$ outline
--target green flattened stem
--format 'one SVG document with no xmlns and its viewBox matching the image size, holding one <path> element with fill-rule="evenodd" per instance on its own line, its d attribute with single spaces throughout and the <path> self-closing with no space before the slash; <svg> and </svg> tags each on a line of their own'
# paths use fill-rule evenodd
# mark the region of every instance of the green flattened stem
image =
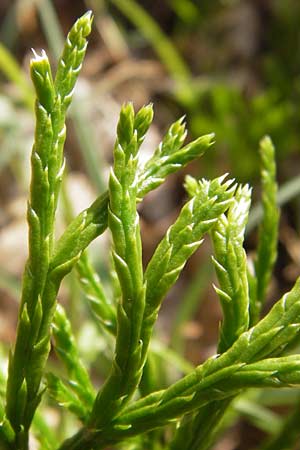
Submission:
<svg viewBox="0 0 300 450">
<path fill-rule="evenodd" d="M 137 201 L 141 201 L 146 194 L 161 185 L 169 174 L 176 172 L 193 160 L 201 156 L 213 143 L 213 134 L 206 135 L 199 138 L 183 147 L 182 146 L 186 135 L 185 126 L 180 119 L 171 126 L 166 135 L 154 154 L 144 166 L 138 169 L 137 196 Z M 99 196 L 91 206 L 77 216 L 71 223 L 58 241 L 56 245 L 50 266 L 52 271 L 58 276 L 62 276 L 70 271 L 78 261 L 82 253 L 93 240 L 105 231 L 108 221 L 108 191 Z M 141 143 L 142 139 L 148 128 L 147 122 L 152 120 L 152 108 L 150 104 L 149 106 L 140 110 L 135 117 L 136 129 L 140 130 L 137 137 L 137 142 Z"/>
<path fill-rule="evenodd" d="M 210 359 L 205 363 L 197 368 L 190 374 L 164 391 L 158 391 L 136 402 L 124 410 L 123 414 L 109 428 L 101 430 L 87 430 L 83 429 L 71 439 L 66 441 L 59 450 L 76 450 L 83 449 L 88 450 L 92 448 L 103 449 L 108 445 L 133 436 L 167 425 L 186 413 L 190 413 L 204 405 L 216 404 L 223 399 L 230 398 L 245 389 L 253 387 L 265 387 L 280 388 L 296 386 L 300 384 L 300 359 L 299 354 L 287 357 L 266 359 L 255 363 L 236 363 L 222 369 L 216 367 L 218 359 Z M 212 415 L 215 419 L 218 412 L 211 409 Z M 199 448 L 208 448 L 205 444 L 201 444 Z M 194 441 L 190 448 L 197 448 Z"/>
<path fill-rule="evenodd" d="M 109 443 L 118 441 L 162 426 L 215 400 L 220 400 L 232 397 L 244 389 L 250 387 L 285 387 L 300 384 L 300 363 L 298 355 L 284 358 L 269 358 L 281 352 L 300 332 L 300 279 L 298 279 L 293 289 L 279 300 L 263 320 L 249 330 L 244 332 L 227 351 L 218 357 L 211 358 L 188 375 L 164 391 L 160 391 L 149 395 L 126 407 L 122 413 L 111 426 L 98 431 L 94 431 L 83 428 L 72 438 L 68 440 L 61 446 L 59 450 L 78 450 L 83 448 L 87 450 L 94 447 L 105 448 Z"/>
<path fill-rule="evenodd" d="M 138 185 L 138 197 L 141 199 L 150 191 L 161 185 L 164 181 L 166 176 L 177 171 L 181 168 L 186 166 L 191 161 L 201 156 L 214 142 L 214 134 L 210 134 L 202 136 L 183 147 L 187 133 L 185 125 L 182 118 L 171 125 L 165 136 L 151 157 L 140 171 Z"/>
<path fill-rule="evenodd" d="M 214 246 L 215 256 L 214 261 L 220 287 L 215 289 L 219 295 L 223 311 L 223 320 L 220 332 L 220 337 L 218 349 L 220 353 L 226 351 L 235 341 L 242 332 L 247 330 L 250 321 L 249 314 L 250 303 L 247 270 L 246 256 L 243 246 L 244 235 L 250 204 L 250 191 L 246 185 L 238 189 L 235 199 L 226 216 L 222 216 L 218 223 L 211 233 Z M 264 224 L 266 235 L 261 234 L 259 254 L 263 254 L 267 257 L 264 261 L 265 266 L 261 266 L 263 259 L 259 258 L 261 270 L 265 282 L 269 280 L 274 254 L 275 235 L 277 241 L 277 231 L 278 216 L 276 211 L 270 227 L 270 221 L 276 198 L 274 189 L 276 188 L 275 179 L 274 153 L 268 139 L 261 142 L 261 153 L 265 169 L 262 174 L 264 181 L 264 205 L 265 217 Z M 230 403 L 230 399 L 226 399 L 204 406 L 189 423 L 183 422 L 182 430 L 178 429 L 174 442 L 171 446 L 172 450 L 176 450 L 178 444 L 185 443 L 181 450 L 204 450 L 208 448 L 218 430 L 219 424 Z M 253 291 L 256 299 L 256 284 L 252 277 L 249 280 L 251 289 L 250 296 Z M 269 240 L 268 229 L 271 239 Z M 255 287 L 251 285 L 254 281 Z"/>
<path fill-rule="evenodd" d="M 259 229 L 259 233 L 257 254 L 255 262 L 255 276 L 256 280 L 251 301 L 251 323 L 253 324 L 258 321 L 264 303 L 267 290 L 277 255 L 278 230 L 280 214 L 277 205 L 277 194 L 278 188 L 276 180 L 276 173 L 275 150 L 270 138 L 267 136 L 261 140 L 260 145 L 261 169 L 262 193 L 263 218 Z"/>
<path fill-rule="evenodd" d="M 191 177 L 187 177 L 186 186 L 189 193 L 192 197 L 182 209 L 179 216 L 176 221 L 168 230 L 165 236 L 158 246 L 148 265 L 145 275 L 146 289 L 146 303 L 143 321 L 143 330 L 142 334 L 143 348 L 143 358 L 146 358 L 149 343 L 153 328 L 161 303 L 171 286 L 175 283 L 187 260 L 197 249 L 202 242 L 204 234 L 210 230 L 215 224 L 220 215 L 226 211 L 231 203 L 235 188 L 232 184 L 231 180 L 223 183 L 224 177 L 218 178 L 209 182 L 203 179 L 198 182 Z"/>
<path fill-rule="evenodd" d="M 134 393 L 138 385 L 142 375 L 140 334 L 144 308 L 145 292 L 143 277 L 141 240 L 138 215 L 136 210 L 137 198 L 137 182 L 138 150 L 152 121 L 152 106 L 143 108 L 135 115 L 132 105 L 128 103 L 122 107 L 117 130 L 117 138 L 114 149 L 114 164 L 109 181 L 109 205 L 108 222 L 113 240 L 113 258 L 121 289 L 122 297 L 118 305 L 117 318 L 117 331 L 115 355 L 110 375 L 97 397 L 93 410 L 90 422 L 93 426 L 100 427 L 109 422 L 118 414 Z"/>
<path fill-rule="evenodd" d="M 66 41 L 61 58 L 60 58 L 55 79 L 55 88 L 57 93 L 60 97 L 63 108 L 67 109 L 71 101 L 74 87 L 79 73 L 81 69 L 87 46 L 87 37 L 90 33 L 93 19 L 92 12 L 88 11 L 83 16 L 79 18 L 71 29 L 67 36 Z"/>
<path fill-rule="evenodd" d="M 250 204 L 250 197 L 251 191 L 248 186 L 239 186 L 226 215 L 222 214 L 215 226 L 212 228 L 211 235 L 213 243 L 215 256 L 213 259 L 220 286 L 219 288 L 215 288 L 219 296 L 223 312 L 223 319 L 220 331 L 218 350 L 221 353 L 225 352 L 249 326 L 249 302 L 246 255 L 243 246 L 244 235 Z M 216 433 L 220 422 L 230 402 L 230 399 L 224 399 L 204 405 L 194 417 L 184 418 L 182 425 L 178 427 L 173 441 L 169 447 L 173 450 L 196 450 L 208 448 Z"/>
<path fill-rule="evenodd" d="M 234 343 L 241 333 L 247 330 L 249 325 L 249 302 L 246 254 L 243 247 L 244 233 L 251 201 L 250 199 L 251 191 L 247 185 L 243 187 L 239 185 L 232 203 L 228 211 L 227 215 L 223 214 L 218 221 L 216 225 L 212 230 L 211 235 L 213 243 L 215 256 L 213 259 L 220 286 L 215 288 L 219 296 L 223 312 L 223 318 L 220 333 L 218 349 L 219 353 L 223 353 Z"/>
<path fill-rule="evenodd" d="M 44 50 L 39 57 L 36 53 L 31 62 L 31 75 L 37 97 L 35 110 L 36 114 L 36 124 L 35 139 L 32 151 L 31 162 L 32 174 L 27 216 L 29 225 L 29 256 L 24 273 L 22 295 L 15 348 L 10 358 L 7 388 L 6 409 L 6 415 L 16 433 L 15 447 L 21 450 L 28 448 L 28 430 L 43 391 L 41 387 L 41 379 L 50 348 L 50 325 L 55 308 L 56 296 L 60 281 L 58 277 L 51 277 L 49 272 L 54 236 L 54 224 L 56 208 L 63 170 L 63 149 L 65 138 L 65 118 L 66 106 L 63 96 L 56 89 L 57 83 L 53 81 L 49 62 Z M 89 27 L 90 16 L 85 16 L 84 20 L 74 25 L 75 30 L 73 42 L 76 46 L 76 36 L 81 39 L 82 26 L 85 30 Z M 77 73 L 72 82 L 74 86 Z M 69 92 L 69 86 L 65 93 Z"/>
<path fill-rule="evenodd" d="M 197 396 L 193 394 L 202 385 L 201 390 L 209 380 L 220 380 L 219 374 L 227 374 L 222 380 L 222 386 L 219 386 L 220 392 L 210 389 L 210 398 L 208 402 L 213 400 L 214 395 L 222 397 L 224 379 L 226 381 L 225 386 L 232 386 L 231 396 L 234 391 L 235 387 L 239 387 L 239 380 L 243 380 L 245 386 L 251 377 L 251 383 L 258 386 L 267 383 L 281 385 L 275 378 L 280 376 L 281 382 L 291 381 L 295 375 L 295 384 L 299 374 L 299 355 L 286 358 L 273 358 L 268 362 L 263 359 L 282 352 L 283 348 L 300 333 L 300 302 L 299 298 L 300 290 L 300 278 L 294 288 L 279 301 L 275 305 L 266 317 L 253 328 L 243 333 L 227 351 L 218 357 L 212 358 L 207 361 L 201 366 L 171 387 L 167 389 L 156 405 L 158 407 L 162 406 L 164 402 L 177 402 L 182 395 L 182 400 L 190 401 L 189 396 L 193 396 L 193 402 Z M 140 407 L 150 408 L 157 400 L 159 394 L 155 393 L 140 400 L 126 409 L 121 417 L 126 418 L 126 411 L 133 417 L 137 417 L 136 412 Z M 247 381 L 247 372 L 251 364 L 251 376 Z M 292 364 L 293 370 L 289 373 L 288 364 Z M 268 372 L 267 382 L 263 375 Z M 279 363 L 283 364 L 280 371 Z M 144 420 L 144 414 L 139 417 Z M 236 370 L 239 375 L 235 377 Z M 197 399 L 200 401 L 201 394 Z M 205 395 L 201 401 L 205 400 Z M 134 416 L 131 415 L 134 411 Z"/>
<path fill-rule="evenodd" d="M 49 310 L 49 305 L 42 305 L 42 294 L 46 286 L 47 273 L 51 248 L 53 230 L 54 202 L 53 184 L 49 177 L 49 167 L 55 163 L 52 154 L 54 147 L 53 143 L 55 139 L 53 123 L 54 119 L 52 112 L 55 106 L 55 94 L 49 62 L 44 51 L 41 56 L 36 55 L 31 64 L 31 72 L 37 95 L 36 108 L 36 131 L 31 160 L 32 170 L 32 178 L 28 208 L 29 238 L 29 256 L 24 273 L 22 296 L 15 349 L 10 359 L 7 392 L 6 414 L 15 431 L 17 444 L 23 449 L 27 447 L 27 431 L 40 398 L 39 388 L 42 372 L 49 349 L 49 337 L 40 334 L 40 328 L 45 310 Z"/>
<path fill-rule="evenodd" d="M 83 252 L 93 240 L 100 235 L 106 230 L 108 222 L 108 192 L 105 192 L 94 201 L 90 207 L 83 211 L 72 221 L 58 241 L 57 241 L 50 264 L 50 271 L 53 278 L 61 278 L 72 270 L 72 269 L 79 260 Z"/>
</svg>

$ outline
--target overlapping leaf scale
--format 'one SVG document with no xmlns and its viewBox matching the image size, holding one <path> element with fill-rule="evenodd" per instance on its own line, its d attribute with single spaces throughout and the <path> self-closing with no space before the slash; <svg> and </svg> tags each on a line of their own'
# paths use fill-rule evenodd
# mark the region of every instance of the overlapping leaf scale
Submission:
<svg viewBox="0 0 300 450">
<path fill-rule="evenodd" d="M 164 138 L 155 151 L 153 155 L 140 170 L 138 186 L 138 196 L 140 200 L 150 191 L 154 189 L 163 183 L 167 175 L 177 171 L 196 158 L 201 156 L 214 142 L 214 134 L 210 134 L 202 136 L 183 147 L 187 132 L 182 118 L 171 125 Z"/>
<path fill-rule="evenodd" d="M 151 123 L 153 114 L 151 105 L 143 108 L 135 115 L 132 104 L 122 106 L 117 131 L 117 139 L 114 150 L 114 166 L 110 176 L 109 185 L 109 205 L 108 222 L 113 238 L 113 258 L 122 293 L 122 298 L 118 305 L 117 324 L 118 322 L 115 355 L 110 376 L 98 394 L 91 417 L 91 423 L 98 426 L 111 421 L 131 397 L 138 385 L 142 374 L 140 333 L 143 316 L 145 297 L 145 289 L 143 280 L 142 253 L 139 220 L 136 209 L 137 199 L 137 182 L 138 150 Z"/>
<path fill-rule="evenodd" d="M 212 230 L 211 235 L 214 247 L 214 263 L 220 286 L 215 288 L 219 296 L 223 312 L 223 316 L 219 340 L 218 350 L 221 354 L 233 344 L 240 334 L 248 329 L 249 323 L 249 298 L 247 272 L 247 263 L 246 254 L 243 247 L 244 234 L 247 221 L 250 204 L 250 197 L 251 191 L 247 185 L 243 187 L 239 186 L 228 211 L 227 215 L 223 214 L 218 221 L 216 225 Z"/>
<path fill-rule="evenodd" d="M 264 387 L 281 388 L 300 384 L 300 359 L 299 355 L 277 358 L 269 358 L 254 362 L 246 362 L 242 354 L 235 348 L 220 357 L 211 358 L 202 365 L 197 368 L 190 374 L 164 391 L 159 391 L 145 397 L 126 408 L 120 416 L 109 426 L 100 430 L 88 430 L 83 428 L 72 438 L 68 440 L 61 446 L 59 450 L 78 450 L 82 448 L 88 450 L 92 448 L 103 449 L 108 445 L 153 429 L 159 428 L 175 421 L 184 414 L 195 410 L 205 405 L 214 404 L 218 401 L 229 398 L 247 388 L 256 387 Z M 242 337 L 248 341 L 250 347 L 256 344 L 255 340 L 250 344 L 249 332 L 245 332 L 237 341 L 242 341 Z M 224 361 L 229 357 L 233 357 L 230 365 L 224 365 Z M 242 342 L 237 342 L 234 346 L 239 347 Z"/>
<path fill-rule="evenodd" d="M 236 394 L 242 389 L 250 387 L 282 387 L 300 384 L 300 360 L 299 355 L 277 358 L 269 358 L 277 354 L 280 354 L 285 346 L 294 339 L 295 335 L 299 335 L 300 329 L 300 278 L 295 287 L 280 300 L 276 304 L 265 318 L 253 328 L 243 333 L 228 351 L 221 355 L 211 358 L 188 375 L 173 385 L 165 391 L 155 392 L 127 407 L 117 422 L 123 429 L 119 431 L 120 435 L 125 436 L 148 430 L 162 425 L 215 400 L 225 399 Z M 125 431 L 126 423 L 128 427 Z"/>
<path fill-rule="evenodd" d="M 268 286 L 271 278 L 273 267 L 275 263 L 277 255 L 278 234 L 278 230 L 280 214 L 277 205 L 277 192 L 275 151 L 274 147 L 270 138 L 267 136 L 261 140 L 260 145 L 261 171 L 262 193 L 263 219 L 259 229 L 259 233 L 257 253 L 255 261 L 255 272 L 253 293 L 253 297 L 251 301 L 251 323 L 253 324 L 258 321 L 265 299 Z"/>
<path fill-rule="evenodd" d="M 59 189 L 63 170 L 63 147 L 65 139 L 65 108 L 53 82 L 50 65 L 46 54 L 43 50 L 40 56 L 35 54 L 31 62 L 31 74 L 37 95 L 36 106 L 36 122 L 35 141 L 33 146 L 31 159 L 32 177 L 27 217 L 29 225 L 29 258 L 24 272 L 22 294 L 16 343 L 14 351 L 10 359 L 7 392 L 6 414 L 16 433 L 16 445 L 22 448 L 26 448 L 27 434 L 34 413 L 43 391 L 40 387 L 42 374 L 48 355 L 50 347 L 49 329 L 54 307 L 58 285 L 49 279 L 49 265 L 51 257 L 54 235 L 54 221 Z M 82 27 L 87 27 L 91 17 L 86 16 L 78 28 L 78 23 L 74 26 L 77 30 L 73 37 L 76 41 L 76 33 L 81 33 Z M 73 78 L 74 85 L 77 75 Z"/>
<path fill-rule="evenodd" d="M 185 264 L 188 259 L 197 249 L 201 243 L 204 235 L 207 232 L 215 225 L 220 215 L 226 211 L 232 201 L 232 197 L 235 191 L 236 187 L 231 180 L 224 182 L 224 176 L 211 181 L 203 179 L 198 182 L 190 177 L 187 178 L 186 184 L 188 192 L 192 197 L 183 207 L 176 221 L 168 230 L 165 236 L 158 246 L 147 267 L 145 275 L 146 289 L 146 305 L 144 314 L 142 339 L 143 343 L 143 355 L 146 356 L 148 346 L 153 326 L 155 322 L 161 302 L 171 287 L 176 281 Z"/>
<path fill-rule="evenodd" d="M 82 62 L 84 58 L 87 46 L 87 36 L 91 33 L 92 18 L 93 20 L 91 11 L 87 11 L 84 15 L 77 20 L 68 34 L 61 58 L 60 58 L 55 79 L 55 89 L 58 96 L 60 96 L 64 110 L 66 110 L 71 101 L 75 84 L 82 65 Z"/>
<path fill-rule="evenodd" d="M 140 167 L 138 171 L 137 192 L 137 201 L 141 201 L 146 194 L 155 189 L 164 182 L 166 176 L 179 170 L 193 160 L 201 156 L 213 143 L 213 134 L 205 135 L 181 148 L 186 135 L 185 126 L 180 119 L 171 126 L 163 140 L 154 154 L 145 165 Z M 51 269 L 62 276 L 69 271 L 76 263 L 82 253 L 92 240 L 104 232 L 107 227 L 108 215 L 107 211 L 108 201 L 108 193 L 106 192 L 100 196 L 96 200 L 91 206 L 77 216 L 69 226 L 58 241 L 53 256 L 51 263 Z M 143 116 L 147 112 L 143 109 L 137 113 L 135 120 L 135 129 L 139 130 L 137 137 L 137 142 L 139 146 L 148 128 L 145 125 L 147 122 Z"/>
</svg>

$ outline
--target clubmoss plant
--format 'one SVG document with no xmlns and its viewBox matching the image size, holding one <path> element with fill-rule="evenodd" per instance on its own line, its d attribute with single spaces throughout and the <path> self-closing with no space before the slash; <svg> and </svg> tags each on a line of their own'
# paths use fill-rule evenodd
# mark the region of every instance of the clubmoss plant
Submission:
<svg viewBox="0 0 300 450">
<path fill-rule="evenodd" d="M 34 54 L 31 64 L 31 74 L 36 94 L 36 130 L 31 159 L 32 176 L 28 206 L 29 255 L 24 274 L 16 341 L 9 358 L 8 375 L 1 372 L 0 409 L 0 448 L 7 450 L 28 450 L 31 433 L 38 440 L 41 449 L 82 450 L 111 448 L 201 450 L 210 448 L 217 434 L 224 425 L 222 421 L 233 400 L 250 388 L 292 388 L 300 384 L 300 355 L 287 353 L 290 344 L 295 343 L 300 333 L 300 278 L 262 319 L 261 313 L 276 256 L 278 226 L 277 191 L 274 148 L 269 137 L 261 141 L 263 217 L 253 273 L 248 268 L 243 242 L 250 204 L 251 189 L 222 176 L 212 180 L 186 178 L 185 187 L 189 198 L 157 247 L 145 270 L 142 263 L 142 245 L 137 205 L 147 193 L 161 185 L 169 174 L 174 173 L 205 152 L 213 144 L 213 134 L 208 134 L 184 146 L 186 131 L 182 118 L 172 125 L 151 158 L 143 166 L 139 162 L 139 150 L 153 119 L 152 104 L 135 111 L 131 102 L 122 106 L 116 133 L 113 164 L 107 190 L 88 208 L 75 217 L 58 240 L 54 237 L 55 217 L 64 164 L 63 150 L 66 133 L 65 123 L 66 113 L 83 60 L 93 16 L 88 12 L 77 21 L 69 33 L 54 78 L 46 53 Z M 161 389 L 151 367 L 156 360 L 151 344 L 153 329 L 163 300 L 180 275 L 187 261 L 207 236 L 211 238 L 214 252 L 213 259 L 219 284 L 216 288 L 223 312 L 217 354 L 165 389 Z M 110 371 L 100 388 L 96 388 L 81 358 L 68 316 L 61 305 L 57 305 L 57 295 L 62 279 L 75 268 L 100 335 L 115 340 L 115 348 Z M 112 240 L 112 258 L 117 288 L 110 290 L 116 298 L 109 297 L 89 259 L 86 249 L 108 227 Z M 74 435 L 57 444 L 41 412 L 45 410 L 41 402 L 49 397 L 81 422 L 81 427 Z M 299 409 L 299 405 L 279 431 L 263 448 L 278 449 Z M 51 335 L 53 348 L 65 369 L 66 377 L 47 367 Z"/>
</svg>

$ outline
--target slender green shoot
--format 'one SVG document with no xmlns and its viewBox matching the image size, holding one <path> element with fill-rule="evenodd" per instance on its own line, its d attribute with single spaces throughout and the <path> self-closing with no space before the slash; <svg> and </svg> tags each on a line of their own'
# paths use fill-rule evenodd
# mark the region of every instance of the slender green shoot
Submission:
<svg viewBox="0 0 300 450">
<path fill-rule="evenodd" d="M 255 296 L 251 303 L 253 306 L 251 313 L 251 323 L 257 322 L 265 300 L 267 289 L 271 278 L 273 267 L 275 263 L 277 255 L 278 230 L 279 220 L 279 211 L 276 205 L 277 201 L 277 188 L 276 175 L 275 150 L 269 137 L 265 137 L 260 144 L 261 167 L 262 190 L 263 217 L 259 232 L 259 237 L 257 255 L 255 262 L 256 288 Z"/>
<path fill-rule="evenodd" d="M 65 113 L 70 102 L 80 66 L 86 50 L 86 36 L 90 33 L 92 17 L 90 11 L 76 22 L 69 34 L 56 76 L 53 81 L 50 65 L 46 54 L 43 50 L 41 55 L 34 54 L 31 64 L 31 74 L 36 93 L 36 131 L 31 160 L 32 178 L 28 207 L 29 239 L 29 256 L 24 275 L 16 343 L 14 351 L 10 357 L 6 404 L 6 416 L 15 432 L 15 445 L 21 450 L 28 448 L 28 433 L 31 422 L 44 390 L 40 384 L 50 348 L 50 325 L 55 308 L 56 295 L 59 285 L 49 274 L 50 261 L 53 249 L 55 214 L 64 165 L 63 148 L 66 134 L 65 125 Z M 67 78 L 67 83 L 61 78 L 62 71 Z"/>
<path fill-rule="evenodd" d="M 249 325 L 249 301 L 246 254 L 243 248 L 244 232 L 250 206 L 250 196 L 251 192 L 248 186 L 238 188 L 234 198 L 234 201 L 230 207 L 227 216 L 223 215 L 213 229 L 211 234 L 215 252 L 214 263 L 221 288 L 214 287 L 219 296 L 223 312 L 223 318 L 220 333 L 218 350 L 221 354 L 228 349 L 236 340 L 242 332 L 247 330 Z"/>
<path fill-rule="evenodd" d="M 31 62 L 31 75 L 36 95 L 36 131 L 31 157 L 31 181 L 27 215 L 29 227 L 29 254 L 24 273 L 15 346 L 9 355 L 8 372 L 0 370 L 0 448 L 4 450 L 29 450 L 34 437 L 42 450 L 98 450 L 110 448 L 137 450 L 209 450 L 218 434 L 231 424 L 239 412 L 251 421 L 260 420 L 259 427 L 272 435 L 261 450 L 291 449 L 299 435 L 297 425 L 299 406 L 296 397 L 296 408 L 285 421 L 255 402 L 259 388 L 288 388 L 298 395 L 300 380 L 300 355 L 290 350 L 300 336 L 300 277 L 264 317 L 260 318 L 275 261 L 279 219 L 274 148 L 269 138 L 261 140 L 263 214 L 254 273 L 247 272 L 246 255 L 243 245 L 250 204 L 250 187 L 236 184 L 225 175 L 211 180 L 186 177 L 185 186 L 189 197 L 175 221 L 167 230 L 144 270 L 138 205 L 148 193 L 162 184 L 168 175 L 176 172 L 201 155 L 212 145 L 214 137 L 211 133 L 185 145 L 186 131 L 182 118 L 171 125 L 160 144 L 146 163 L 140 163 L 139 152 L 153 118 L 153 105 L 146 105 L 136 112 L 130 102 L 122 106 L 118 126 L 108 187 L 89 207 L 74 218 L 58 240 L 55 235 L 56 213 L 64 167 L 65 119 L 85 54 L 92 21 L 91 12 L 87 12 L 74 24 L 68 35 L 54 77 L 45 51 L 35 54 Z M 181 355 L 152 338 L 161 305 L 177 281 L 189 259 L 199 248 L 207 233 L 212 239 L 218 284 L 217 291 L 223 311 L 217 353 L 196 367 L 191 366 Z M 78 349 L 67 313 L 56 302 L 62 279 L 76 266 L 89 305 L 98 325 L 99 341 L 107 349 L 111 342 L 115 343 L 114 354 L 95 361 L 90 375 L 83 361 L 88 357 Z M 108 228 L 111 239 L 113 267 L 111 271 L 112 288 L 108 297 L 85 252 L 90 243 Z M 163 59 L 172 54 L 172 46 L 134 0 L 110 0 L 138 26 L 145 22 L 145 36 L 155 44 Z M 177 82 L 188 85 L 190 76 L 180 58 L 168 62 Z M 60 425 L 52 430 L 45 409 L 48 403 L 60 406 Z M 62 367 L 46 367 L 52 343 Z M 79 420 L 81 425 L 69 439 L 64 438 L 75 429 Z M 185 319 L 191 313 L 190 303 L 185 311 Z"/>
</svg>

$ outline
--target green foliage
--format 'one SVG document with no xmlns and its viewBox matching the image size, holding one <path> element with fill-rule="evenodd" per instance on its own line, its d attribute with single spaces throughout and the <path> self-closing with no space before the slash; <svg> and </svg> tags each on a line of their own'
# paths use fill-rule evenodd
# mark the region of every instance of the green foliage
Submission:
<svg viewBox="0 0 300 450">
<path fill-rule="evenodd" d="M 263 217 L 259 232 L 259 237 L 257 255 L 255 262 L 255 269 L 256 279 L 254 279 L 254 286 L 251 290 L 253 295 L 251 302 L 252 309 L 251 314 L 252 324 L 258 320 L 262 307 L 264 303 L 267 289 L 271 276 L 273 268 L 277 255 L 278 230 L 279 220 L 279 212 L 277 206 L 277 189 L 276 176 L 275 151 L 272 143 L 269 137 L 265 137 L 260 144 L 261 165 L 262 193 Z"/>
<path fill-rule="evenodd" d="M 33 431 L 42 448 L 66 450 L 104 449 L 124 442 L 126 448 L 162 448 L 161 439 L 165 438 L 166 448 L 185 450 L 208 449 L 223 425 L 222 421 L 233 400 L 250 388 L 294 388 L 300 384 L 300 354 L 285 354 L 300 336 L 300 280 L 259 320 L 276 256 L 278 218 L 276 172 L 274 150 L 269 137 L 261 141 L 263 219 L 261 224 L 254 274 L 250 275 L 243 243 L 250 205 L 250 189 L 222 176 L 211 180 L 186 177 L 185 185 L 189 198 L 157 247 L 145 270 L 143 266 L 140 224 L 137 206 L 146 194 L 163 183 L 168 175 L 177 171 L 202 154 L 212 145 L 213 135 L 205 135 L 184 146 L 186 131 L 182 118 L 172 125 L 151 158 L 143 166 L 139 161 L 139 150 L 153 119 L 152 105 L 144 106 L 137 113 L 130 102 L 121 108 L 108 189 L 74 219 L 59 239 L 55 239 L 55 216 L 63 170 L 63 149 L 65 138 L 65 115 L 84 56 L 91 27 L 92 16 L 89 11 L 77 21 L 70 31 L 54 79 L 45 51 L 31 61 L 31 74 L 36 93 L 36 131 L 31 160 L 32 176 L 28 209 L 29 241 L 29 257 L 25 268 L 15 347 L 9 358 L 8 377 L 0 372 L 0 448 L 12 450 L 27 450 L 29 446 L 29 432 Z M 160 351 L 188 374 L 170 383 L 160 383 L 166 374 L 166 367 L 156 367 L 160 356 L 150 344 L 155 324 L 162 302 L 180 275 L 185 265 L 208 234 L 211 238 L 214 252 L 214 263 L 219 283 L 218 292 L 223 314 L 218 345 L 219 354 L 190 370 L 188 364 L 177 354 L 166 350 Z M 98 325 L 99 337 L 115 340 L 115 350 L 110 362 L 110 370 L 100 387 L 96 388 L 84 362 L 67 315 L 56 299 L 62 279 L 75 267 L 88 303 Z M 112 256 L 117 288 L 108 295 L 84 250 L 108 227 L 112 240 Z M 61 445 L 55 443 L 47 424 L 41 417 L 41 398 L 50 400 L 64 411 L 73 413 L 81 423 L 79 431 L 67 440 L 64 432 Z M 287 420 L 273 439 L 266 443 L 265 449 L 279 448 L 297 418 L 298 408 Z M 51 333 L 53 347 L 64 369 L 62 374 L 53 367 L 48 371 Z"/>
<path fill-rule="evenodd" d="M 158 246 L 148 265 L 145 273 L 146 291 L 146 304 L 143 321 L 143 332 L 142 337 L 144 358 L 145 358 L 153 326 L 157 318 L 160 305 L 163 299 L 172 286 L 176 281 L 186 262 L 197 249 L 202 242 L 204 234 L 208 232 L 216 223 L 221 214 L 228 209 L 236 186 L 232 186 L 232 181 L 228 181 L 222 184 L 224 176 L 211 181 L 203 180 L 197 181 L 189 177 L 186 181 L 186 186 L 189 193 L 192 198 L 182 209 L 176 222 L 168 229 L 165 237 Z"/>
<path fill-rule="evenodd" d="M 138 150 L 152 119 L 152 108 L 147 107 L 134 114 L 133 106 L 129 103 L 122 108 L 117 129 L 117 138 L 114 150 L 114 167 L 110 174 L 109 187 L 109 206 L 108 223 L 113 239 L 113 258 L 122 293 L 122 298 L 118 305 L 117 318 L 118 323 L 115 354 L 111 373 L 98 395 L 92 412 L 91 421 L 94 427 L 102 427 L 116 416 L 130 399 L 137 387 L 142 375 L 140 334 L 145 304 L 145 288 L 143 279 L 142 254 L 139 221 L 136 210 L 137 196 L 137 184 Z"/>
<path fill-rule="evenodd" d="M 14 351 L 10 358 L 7 388 L 6 416 L 15 432 L 15 445 L 26 449 L 29 429 L 34 414 L 42 395 L 41 381 L 50 348 L 50 325 L 55 307 L 56 295 L 59 286 L 49 273 L 54 237 L 54 228 L 55 214 L 63 170 L 63 149 L 65 138 L 65 114 L 78 73 L 77 68 L 84 56 L 86 45 L 85 35 L 90 28 L 92 14 L 88 13 L 75 24 L 69 34 L 63 56 L 72 48 L 77 56 L 61 62 L 69 75 L 65 86 L 59 68 L 54 83 L 53 81 L 50 65 L 45 52 L 31 60 L 31 74 L 37 97 L 35 109 L 36 113 L 36 130 L 31 159 L 32 177 L 28 207 L 29 239 L 29 256 L 24 275 L 22 295 L 16 343 Z"/>
<path fill-rule="evenodd" d="M 221 304 L 223 311 L 223 318 L 218 349 L 221 354 L 228 349 L 237 339 L 242 332 L 247 330 L 249 325 L 249 301 L 246 254 L 243 248 L 244 235 L 250 204 L 250 191 L 248 186 L 239 186 L 234 197 L 234 201 L 230 207 L 227 215 L 222 215 L 211 233 L 214 246 L 215 254 L 214 262 L 220 285 L 220 288 L 215 288 L 219 295 Z"/>
</svg>

